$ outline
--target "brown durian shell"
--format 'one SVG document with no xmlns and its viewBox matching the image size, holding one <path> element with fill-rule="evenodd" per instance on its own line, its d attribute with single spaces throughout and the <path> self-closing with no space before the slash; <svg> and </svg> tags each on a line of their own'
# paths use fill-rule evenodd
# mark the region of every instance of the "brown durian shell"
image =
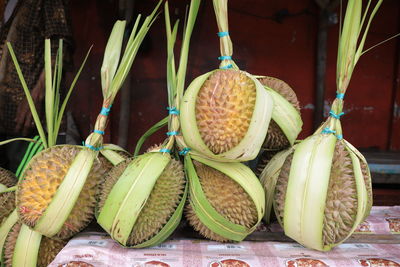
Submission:
<svg viewBox="0 0 400 267">
<path fill-rule="evenodd" d="M 196 161 L 193 161 L 199 179 L 204 193 L 210 203 L 217 212 L 233 223 L 242 225 L 251 228 L 257 221 L 257 211 L 254 203 L 250 197 L 239 184 L 232 179 L 221 172 L 211 167 Z M 203 236 L 209 239 L 222 242 L 226 242 L 230 240 L 213 232 L 205 225 L 201 222 L 189 203 L 186 207 L 186 217 L 190 225 Z"/>
</svg>

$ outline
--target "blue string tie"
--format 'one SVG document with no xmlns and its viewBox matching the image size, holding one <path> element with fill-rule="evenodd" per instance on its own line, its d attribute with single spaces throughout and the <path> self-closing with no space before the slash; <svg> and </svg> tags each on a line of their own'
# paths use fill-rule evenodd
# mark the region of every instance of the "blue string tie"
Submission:
<svg viewBox="0 0 400 267">
<path fill-rule="evenodd" d="M 232 60 L 232 57 L 230 56 L 219 56 L 218 59 L 221 60 Z"/>
<path fill-rule="evenodd" d="M 166 153 L 171 153 L 171 150 L 166 148 L 163 148 L 159 150 L 159 152 Z"/>
<path fill-rule="evenodd" d="M 185 156 L 185 154 L 186 156 L 188 152 L 192 150 L 188 147 L 186 147 L 182 149 L 179 153 L 179 155 Z"/>
<path fill-rule="evenodd" d="M 175 107 L 167 107 L 167 111 L 168 110 L 170 115 L 179 115 L 180 113 L 180 111 Z"/>
<path fill-rule="evenodd" d="M 110 112 L 112 105 L 109 106 L 111 107 L 106 108 L 108 107 L 102 107 L 101 111 L 100 112 L 101 115 L 108 116 Z"/>
<path fill-rule="evenodd" d="M 87 147 L 92 150 L 95 151 L 99 151 L 103 149 L 103 146 L 99 147 L 95 147 L 89 144 L 84 143 L 85 147 Z"/>
<path fill-rule="evenodd" d="M 321 132 L 325 134 L 329 134 L 333 133 L 331 134 L 336 134 L 336 131 L 330 129 L 330 128 L 327 127 Z M 343 135 L 341 134 L 337 134 L 339 135 L 335 135 L 338 140 L 342 140 L 343 139 Z"/>
<path fill-rule="evenodd" d="M 180 133 L 177 131 L 170 131 L 172 132 L 167 132 L 166 135 L 169 136 L 179 135 Z"/>
<path fill-rule="evenodd" d="M 337 93 L 336 96 L 336 98 L 341 99 L 343 100 L 345 95 L 344 93 Z"/>
<path fill-rule="evenodd" d="M 233 65 L 231 64 L 226 65 L 219 68 L 221 69 L 225 69 L 224 70 L 233 68 Z"/>
<path fill-rule="evenodd" d="M 335 117 L 334 118 L 339 120 L 341 116 L 342 116 L 346 113 L 342 112 L 339 114 L 334 113 L 331 109 L 331 111 L 329 113 L 331 117 Z"/>
<path fill-rule="evenodd" d="M 96 129 L 92 131 L 95 133 L 97 133 L 103 135 L 106 133 L 104 131 L 96 130 Z"/>
<path fill-rule="evenodd" d="M 335 134 L 337 132 L 335 130 L 331 130 L 331 129 L 327 127 L 323 129 L 322 133 L 326 134 L 330 134 L 331 133 Z"/>
<path fill-rule="evenodd" d="M 225 32 L 218 32 L 217 35 L 222 38 L 222 37 L 229 36 L 229 32 L 227 31 Z"/>
</svg>

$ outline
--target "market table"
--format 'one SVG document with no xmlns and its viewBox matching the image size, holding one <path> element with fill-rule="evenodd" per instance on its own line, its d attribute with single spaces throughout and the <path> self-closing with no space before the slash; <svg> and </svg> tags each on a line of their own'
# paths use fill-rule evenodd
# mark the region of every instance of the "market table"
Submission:
<svg viewBox="0 0 400 267">
<path fill-rule="evenodd" d="M 173 239 L 155 247 L 143 249 L 128 249 L 122 247 L 103 233 L 97 232 L 85 232 L 72 239 L 58 255 L 50 266 L 59 267 L 71 262 L 83 262 L 90 266 L 102 267 L 107 266 L 133 267 L 148 266 L 172 267 L 176 266 L 211 267 L 234 266 L 247 267 L 284 266 L 288 267 L 323 266 L 400 266 L 400 206 L 393 207 L 373 207 L 371 214 L 364 223 L 360 225 L 356 233 L 345 243 L 338 246 L 329 252 L 321 252 L 305 248 L 298 244 L 284 238 L 282 231 L 276 223 L 269 226 L 261 225 L 256 233 L 250 236 L 248 241 L 237 243 L 221 243 L 178 236 Z M 275 241 L 282 239 L 286 241 Z"/>
</svg>

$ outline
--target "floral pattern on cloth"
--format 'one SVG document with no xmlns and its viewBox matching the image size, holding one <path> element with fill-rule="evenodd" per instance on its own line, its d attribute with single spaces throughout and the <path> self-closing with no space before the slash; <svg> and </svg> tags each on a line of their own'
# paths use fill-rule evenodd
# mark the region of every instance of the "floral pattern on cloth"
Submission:
<svg viewBox="0 0 400 267">
<path fill-rule="evenodd" d="M 305 248 L 297 243 L 283 242 L 255 242 L 245 241 L 238 243 L 221 243 L 203 240 L 170 240 L 154 247 L 139 249 L 124 248 L 105 234 L 94 233 L 83 233 L 73 238 L 57 256 L 49 266 L 54 267 L 75 266 L 67 264 L 74 262 L 83 262 L 98 267 L 114 266 L 125 267 L 144 267 L 148 266 L 173 267 L 287 267 L 343 267 L 384 266 L 382 267 L 400 266 L 400 244 L 380 244 L 348 243 L 342 244 L 327 252 L 322 252 Z"/>
</svg>

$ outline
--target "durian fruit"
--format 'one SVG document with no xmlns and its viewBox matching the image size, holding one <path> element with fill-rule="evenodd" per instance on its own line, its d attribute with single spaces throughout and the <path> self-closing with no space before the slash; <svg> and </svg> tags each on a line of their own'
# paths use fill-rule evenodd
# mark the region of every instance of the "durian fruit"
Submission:
<svg viewBox="0 0 400 267">
<path fill-rule="evenodd" d="M 17 222 L 8 234 L 5 244 L 4 255 L 4 263 L 6 267 L 16 266 L 21 267 L 45 267 L 49 265 L 60 251 L 66 245 L 67 241 L 56 240 L 45 237 L 34 231 L 30 230 L 27 226 Z"/>
<path fill-rule="evenodd" d="M 263 189 L 258 179 L 248 167 L 241 163 L 228 163 L 216 162 L 193 155 L 185 156 L 185 169 L 190 182 L 189 198 L 189 202 L 186 209 L 186 217 L 190 225 L 203 236 L 210 239 L 223 242 L 230 241 L 241 241 L 249 234 L 253 232 L 260 221 L 264 213 L 264 206 L 265 202 Z"/>
<path fill-rule="evenodd" d="M 147 153 L 137 156 L 118 165 L 109 173 L 101 193 L 97 217 L 97 221 L 110 236 L 124 246 L 140 248 L 157 245 L 167 239 L 176 228 L 181 220 L 188 190 L 188 185 L 186 181 L 182 163 L 176 158 L 172 156 L 176 150 L 175 142 L 179 131 L 179 122 L 178 118 L 179 112 L 172 105 L 178 106 L 183 93 L 184 80 L 186 72 L 189 44 L 192 31 L 200 4 L 200 0 L 192 0 L 184 29 L 184 35 L 180 57 L 178 71 L 175 70 L 174 55 L 174 46 L 177 33 L 177 23 L 171 28 L 169 13 L 168 2 L 165 3 L 165 17 L 167 37 L 167 75 L 168 101 L 170 112 L 168 119 L 168 137 L 161 146 L 152 147 Z M 160 126 L 156 125 L 143 134 L 147 136 Z M 140 141 L 135 151 L 139 151 L 142 143 Z"/>
<path fill-rule="evenodd" d="M 293 145 L 302 127 L 302 121 L 300 115 L 300 106 L 296 95 L 292 88 L 285 82 L 276 78 L 270 77 L 263 77 L 258 79 L 264 87 L 270 92 L 274 100 L 274 109 L 272 115 L 272 119 L 269 126 L 267 135 L 263 144 L 263 149 L 270 150 L 281 150 Z"/>
<path fill-rule="evenodd" d="M 17 197 L 18 214 L 20 219 L 27 225 L 34 228 L 50 204 L 60 185 L 63 177 L 65 177 L 75 158 L 84 147 L 69 145 L 61 145 L 59 146 L 54 146 L 37 154 L 30 162 L 25 171 L 23 178 L 18 184 Z M 96 203 L 96 198 L 99 192 L 98 185 L 104 180 L 104 176 L 110 168 L 109 164 L 101 164 L 101 160 L 95 159 L 90 172 L 75 204 L 61 228 L 53 237 L 65 239 L 70 237 L 87 226 L 94 217 L 94 210 Z"/>
<path fill-rule="evenodd" d="M 356 228 L 368 215 L 372 205 L 372 193 L 371 178 L 366 160 L 356 149 L 343 139 L 339 140 L 332 134 L 324 134 L 320 133 L 309 137 L 294 147 L 278 153 L 269 163 L 261 175 L 261 180 L 266 191 L 266 213 L 265 218 L 268 223 L 272 205 L 278 220 L 283 227 L 286 235 L 307 247 L 323 251 L 328 250 L 344 241 L 353 233 Z"/>
<path fill-rule="evenodd" d="M 273 101 L 269 93 L 255 77 L 244 71 L 240 71 L 232 59 L 232 43 L 228 33 L 227 0 L 213 0 L 214 7 L 220 32 L 221 60 L 220 69 L 211 71 L 194 79 L 186 90 L 180 108 L 180 120 L 183 138 L 187 146 L 204 157 L 220 161 L 234 162 L 251 160 L 256 157 L 265 138 L 272 113 Z"/>
<path fill-rule="evenodd" d="M 103 136 L 107 124 L 109 111 L 117 93 L 121 87 L 131 67 L 140 45 L 155 19 L 157 10 L 161 3 L 160 1 L 153 12 L 147 16 L 139 28 L 140 15 L 138 16 L 120 62 L 120 57 L 122 46 L 122 41 L 125 30 L 125 21 L 116 21 L 106 47 L 101 71 L 103 100 L 103 107 L 97 118 L 93 132 L 87 138 L 84 146 L 54 146 L 55 140 L 54 132 L 58 132 L 58 126 L 53 124 L 54 120 L 60 122 L 60 118 L 53 118 L 51 114 L 59 114 L 53 102 L 46 103 L 46 107 L 51 106 L 50 111 L 46 109 L 46 117 L 49 136 L 47 141 L 39 120 L 35 120 L 43 143 L 46 149 L 34 157 L 26 168 L 17 188 L 17 207 L 20 218 L 23 223 L 30 226 L 34 230 L 48 237 L 67 238 L 78 232 L 88 224 L 94 212 L 98 186 L 104 177 L 105 170 L 99 160 L 99 151 L 104 149 L 103 144 Z M 46 99 L 54 101 L 51 83 L 50 41 L 46 40 L 45 62 L 46 70 L 46 90 Z M 61 112 L 66 107 L 62 105 Z"/>
<path fill-rule="evenodd" d="M 128 159 L 114 167 L 107 176 L 101 192 L 99 206 L 99 213 L 97 217 L 98 223 L 116 240 L 125 246 L 132 247 L 140 247 L 147 246 L 153 242 L 159 243 L 165 240 L 169 235 L 167 232 L 172 225 L 179 222 L 183 207 L 185 196 L 185 179 L 183 171 L 183 166 L 181 162 L 172 158 L 167 154 L 160 152 L 149 152 L 132 159 Z"/>
<path fill-rule="evenodd" d="M 372 204 L 372 194 L 371 177 L 366 160 L 359 151 L 343 138 L 340 118 L 343 114 L 343 100 L 355 66 L 362 53 L 364 43 L 371 22 L 381 3 L 377 3 L 367 20 L 367 10 L 362 16 L 362 0 L 352 0 L 347 3 L 346 13 L 339 40 L 337 67 L 337 96 L 333 102 L 329 117 L 314 134 L 290 148 L 277 154 L 268 164 L 261 176 L 266 192 L 266 221 L 270 219 L 270 210 L 273 205 L 277 219 L 283 227 L 285 234 L 305 246 L 311 248 L 322 251 L 326 251 L 346 240 L 369 214 Z M 367 21 L 367 26 L 363 25 Z"/>
<path fill-rule="evenodd" d="M 0 168 L 0 226 L 3 221 L 3 220 L 9 216 L 11 212 L 15 209 L 15 194 L 13 191 L 9 192 L 3 192 L 5 191 L 9 188 L 15 186 L 17 182 L 17 180 L 16 176 L 12 172 L 2 168 Z"/>
</svg>

